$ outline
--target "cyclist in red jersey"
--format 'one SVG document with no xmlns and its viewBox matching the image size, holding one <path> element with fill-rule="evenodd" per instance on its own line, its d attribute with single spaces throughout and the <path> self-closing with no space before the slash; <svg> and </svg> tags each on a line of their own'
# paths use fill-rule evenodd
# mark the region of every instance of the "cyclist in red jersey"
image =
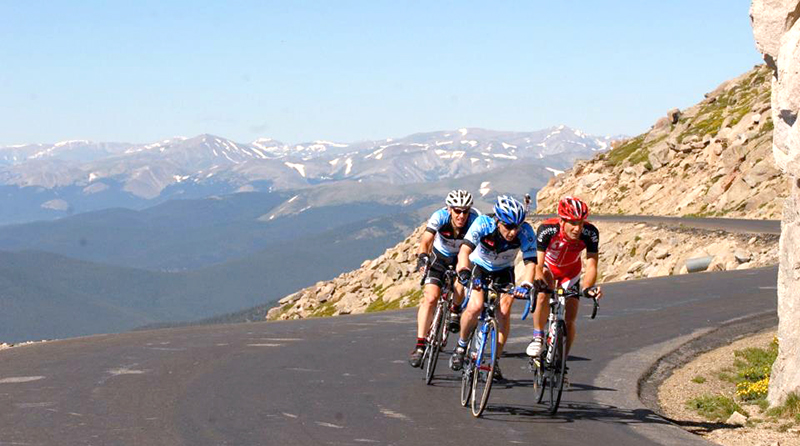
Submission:
<svg viewBox="0 0 800 446">
<path fill-rule="evenodd" d="M 586 250 L 586 268 L 580 289 L 587 290 L 595 285 L 597 278 L 599 232 L 595 226 L 586 220 L 589 214 L 589 208 L 583 201 L 574 197 L 565 197 L 558 203 L 558 218 L 547 219 L 537 228 L 537 261 L 534 281 L 551 289 L 557 285 L 567 289 L 579 286 L 582 267 L 581 253 Z M 527 356 L 538 357 L 543 347 L 544 330 L 549 314 L 548 296 L 544 293 L 539 293 L 533 319 L 534 327 L 534 338 L 526 350 Z M 567 331 L 566 353 L 568 354 L 576 334 L 575 323 L 579 306 L 578 299 L 568 299 L 566 303 L 565 319 Z M 590 297 L 602 298 L 602 290 L 597 286 Z"/>
</svg>

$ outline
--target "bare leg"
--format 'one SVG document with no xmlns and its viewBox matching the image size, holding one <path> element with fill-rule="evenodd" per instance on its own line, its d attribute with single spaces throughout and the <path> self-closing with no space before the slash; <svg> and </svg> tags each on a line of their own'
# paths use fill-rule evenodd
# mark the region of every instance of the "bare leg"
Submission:
<svg viewBox="0 0 800 446">
<path fill-rule="evenodd" d="M 535 330 L 543 331 L 550 313 L 549 300 L 548 294 L 544 293 L 538 293 L 537 298 L 537 305 L 535 310 L 533 319 L 534 329 Z M 546 281 L 548 287 L 552 289 L 555 285 L 555 281 L 553 275 L 549 270 L 545 269 L 544 281 Z"/>
<path fill-rule="evenodd" d="M 433 310 L 441 292 L 441 288 L 437 285 L 433 284 L 426 284 L 424 291 L 424 298 L 420 304 L 417 317 L 418 326 L 417 337 L 422 338 L 426 337 L 431 323 Z"/>
<path fill-rule="evenodd" d="M 465 287 L 458 282 L 455 282 L 453 289 L 453 301 L 454 305 L 459 306 L 462 304 L 464 298 L 465 292 Z"/>
<path fill-rule="evenodd" d="M 504 349 L 504 346 L 510 332 L 510 315 L 514 300 L 512 295 L 508 294 L 501 295 L 500 306 L 500 310 L 498 319 L 499 325 L 498 348 L 497 357 L 499 358 Z"/>
<path fill-rule="evenodd" d="M 470 299 L 468 304 L 462 315 L 461 319 L 460 338 L 466 340 L 469 335 L 474 329 L 477 324 L 477 320 L 482 310 L 483 306 L 484 292 L 478 289 L 473 289 L 471 293 Z"/>
</svg>

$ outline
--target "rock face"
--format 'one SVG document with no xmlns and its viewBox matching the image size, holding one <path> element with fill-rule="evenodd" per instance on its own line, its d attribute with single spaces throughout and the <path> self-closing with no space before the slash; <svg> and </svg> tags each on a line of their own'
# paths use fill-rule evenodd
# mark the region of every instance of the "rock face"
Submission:
<svg viewBox="0 0 800 446">
<path fill-rule="evenodd" d="M 565 195 L 576 195 L 587 201 L 593 213 L 612 214 L 717 216 L 755 218 L 781 218 L 781 200 L 786 197 L 788 188 L 773 157 L 771 143 L 774 123 L 778 119 L 770 106 L 771 84 L 771 69 L 761 64 L 749 72 L 723 83 L 698 104 L 683 111 L 674 109 L 658 120 L 648 132 L 618 144 L 609 152 L 597 155 L 592 160 L 576 163 L 572 169 L 554 178 L 537 196 L 537 212 L 546 213 L 554 212 L 558 200 Z"/>
<path fill-rule="evenodd" d="M 752 268 L 776 264 L 778 236 L 733 234 L 722 232 L 644 224 L 596 222 L 601 234 L 600 271 L 600 283 L 687 273 L 686 261 L 699 257 L 712 257 L 708 270 L 726 270 Z M 420 275 L 413 271 L 416 261 L 417 244 L 424 227 L 420 227 L 411 236 L 376 259 L 364 262 L 358 270 L 345 273 L 330 281 L 323 281 L 281 299 L 267 314 L 267 319 L 279 320 L 350 314 L 416 306 L 421 298 Z M 518 256 L 516 268 L 518 277 L 522 272 L 523 263 Z"/>
<path fill-rule="evenodd" d="M 780 264 L 778 280 L 778 303 L 780 352 L 772 370 L 768 398 L 771 405 L 780 404 L 790 392 L 800 393 L 800 185 L 800 125 L 796 122 L 800 107 L 800 23 L 800 0 L 753 0 L 751 7 L 751 19 L 757 48 L 764 54 L 764 59 L 771 68 L 772 88 L 771 102 L 774 131 L 772 150 L 777 167 L 789 178 L 790 189 L 789 197 L 785 200 L 780 245 Z"/>
</svg>

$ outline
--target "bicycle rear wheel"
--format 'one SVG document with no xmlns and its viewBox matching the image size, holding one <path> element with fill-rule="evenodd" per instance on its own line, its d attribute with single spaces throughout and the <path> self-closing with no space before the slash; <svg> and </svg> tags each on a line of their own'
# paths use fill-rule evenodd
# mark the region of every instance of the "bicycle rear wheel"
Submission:
<svg viewBox="0 0 800 446">
<path fill-rule="evenodd" d="M 557 412 L 562 394 L 563 386 L 564 373 L 566 366 L 565 342 L 566 330 L 564 321 L 559 321 L 553 341 L 553 346 L 554 352 L 552 364 L 549 365 L 549 377 L 548 381 L 549 397 L 548 413 L 552 415 Z"/>
<path fill-rule="evenodd" d="M 496 320 L 491 319 L 482 327 L 478 330 L 485 330 L 484 336 L 484 340 L 478 348 L 474 369 L 472 391 L 471 405 L 472 415 L 478 417 L 482 414 L 486 407 L 491 389 L 497 358 L 497 341 L 498 337 Z"/>
<path fill-rule="evenodd" d="M 426 384 L 430 384 L 434 375 L 441 347 L 442 333 L 445 327 L 446 320 L 446 311 L 444 303 L 440 300 L 437 305 L 433 320 L 429 332 L 428 339 L 428 343 L 424 360 L 425 374 L 425 380 Z"/>
</svg>

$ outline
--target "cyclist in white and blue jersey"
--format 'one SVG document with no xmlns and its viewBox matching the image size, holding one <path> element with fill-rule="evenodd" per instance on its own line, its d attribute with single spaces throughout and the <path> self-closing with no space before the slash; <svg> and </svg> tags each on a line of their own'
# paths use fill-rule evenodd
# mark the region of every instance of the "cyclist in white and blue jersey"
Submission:
<svg viewBox="0 0 800 446">
<path fill-rule="evenodd" d="M 489 279 L 501 287 L 515 284 L 514 269 L 514 261 L 518 252 L 521 250 L 525 268 L 520 286 L 514 289 L 513 294 L 503 294 L 500 299 L 498 320 L 500 334 L 498 340 L 498 357 L 502 351 L 510 329 L 510 314 L 514 296 L 524 296 L 532 287 L 537 257 L 535 232 L 529 223 L 525 222 L 526 210 L 522 203 L 509 196 L 499 196 L 494 207 L 494 215 L 484 215 L 478 218 L 468 231 L 459 253 L 457 267 L 459 282 L 463 284 L 473 283 L 469 302 L 461 319 L 460 335 L 458 344 L 451 358 L 451 368 L 458 371 L 462 368 L 467 346 L 467 339 L 475 327 L 483 306 L 484 292 L 479 285 Z M 498 379 L 503 379 L 498 363 L 494 376 Z"/>
<path fill-rule="evenodd" d="M 425 350 L 426 335 L 432 322 L 432 313 L 441 294 L 445 272 L 451 266 L 455 267 L 461 243 L 468 229 L 480 214 L 476 209 L 472 208 L 473 199 L 471 194 L 464 190 L 452 190 L 445 200 L 446 206 L 433 213 L 421 238 L 419 243 L 417 269 L 422 271 L 429 265 L 428 273 L 425 279 L 424 298 L 420 304 L 418 312 L 418 327 L 416 344 L 410 355 L 409 362 L 412 367 L 419 367 Z M 463 285 L 456 283 L 453 289 L 454 305 L 451 309 L 451 318 L 448 323 L 452 332 L 457 331 L 459 326 L 460 308 L 464 293 Z"/>
</svg>

